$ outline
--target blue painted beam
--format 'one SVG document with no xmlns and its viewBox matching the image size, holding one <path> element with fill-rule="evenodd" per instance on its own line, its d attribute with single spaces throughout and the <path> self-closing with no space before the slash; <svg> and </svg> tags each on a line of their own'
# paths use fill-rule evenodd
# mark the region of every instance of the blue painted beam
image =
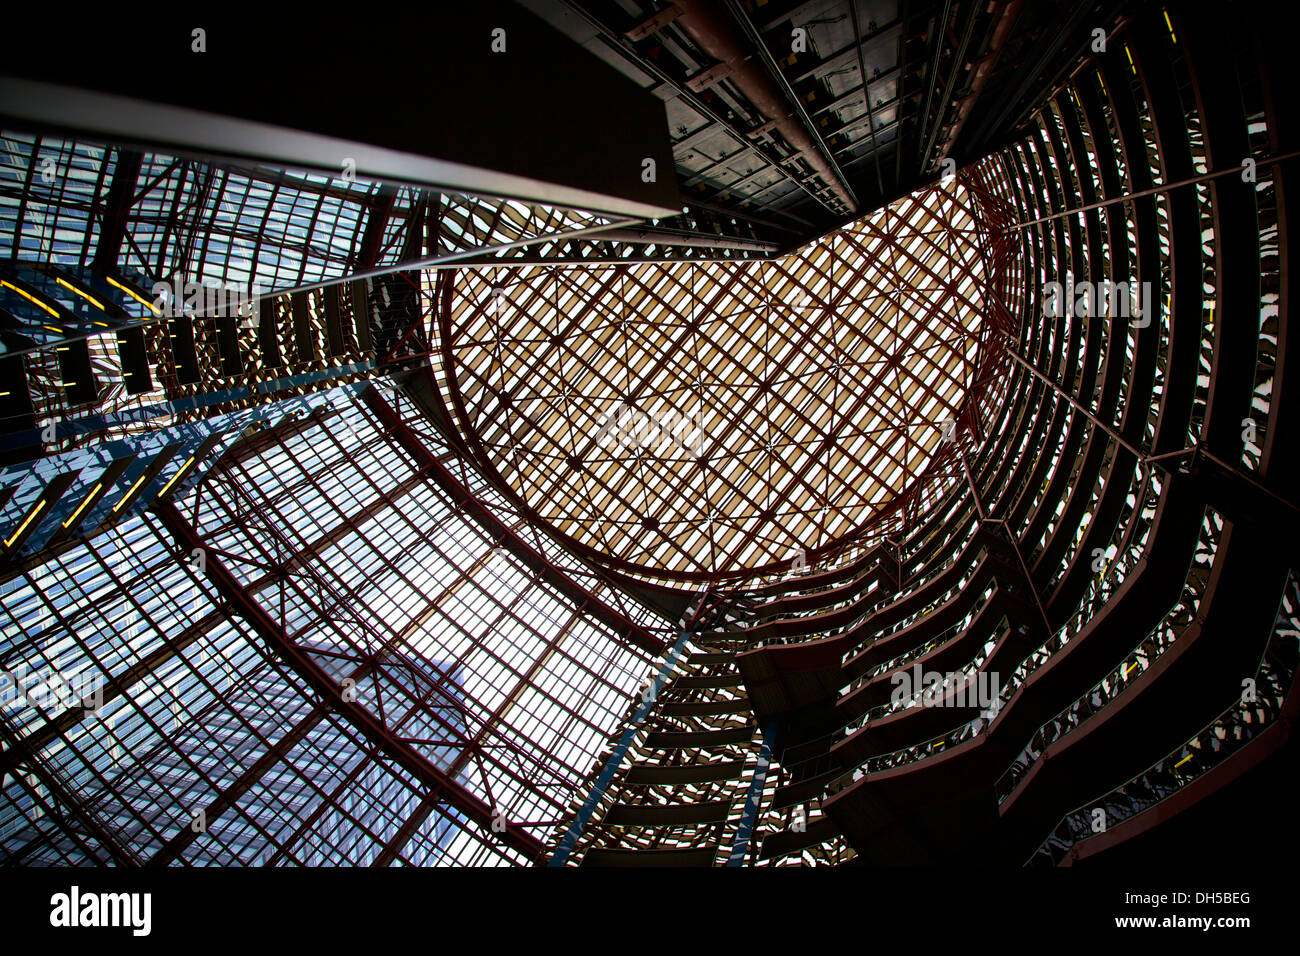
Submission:
<svg viewBox="0 0 1300 956">
<path fill-rule="evenodd" d="M 572 824 L 560 842 L 547 866 L 554 867 L 564 866 L 596 807 L 623 761 L 632 742 L 677 661 L 684 646 L 692 632 L 684 629 L 669 652 L 653 683 L 650 693 L 646 693 L 603 768 L 587 799 L 578 812 Z"/>
<path fill-rule="evenodd" d="M 770 720 L 764 725 L 763 736 L 756 766 L 752 776 L 736 837 L 726 867 L 737 867 L 743 864 L 762 798 L 765 779 L 769 765 L 777 724 L 776 720 Z"/>
</svg>

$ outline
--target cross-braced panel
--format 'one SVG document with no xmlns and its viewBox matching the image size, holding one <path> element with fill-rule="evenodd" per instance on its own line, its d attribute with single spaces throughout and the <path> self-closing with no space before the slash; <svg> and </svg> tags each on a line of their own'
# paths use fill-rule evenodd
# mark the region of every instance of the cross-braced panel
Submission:
<svg viewBox="0 0 1300 956">
<path fill-rule="evenodd" d="M 450 282 L 441 349 L 461 424 L 482 460 L 546 522 L 573 541 L 625 566 L 665 575 L 728 575 L 807 555 L 868 526 L 922 476 L 964 425 L 961 414 L 992 329 L 983 319 L 987 269 L 976 198 L 956 179 L 910 196 L 781 260 L 462 270 Z"/>
</svg>

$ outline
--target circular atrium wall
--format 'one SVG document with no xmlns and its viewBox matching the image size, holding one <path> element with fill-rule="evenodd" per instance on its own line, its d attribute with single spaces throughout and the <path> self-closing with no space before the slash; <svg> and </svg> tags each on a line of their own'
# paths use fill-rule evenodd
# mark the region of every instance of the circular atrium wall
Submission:
<svg viewBox="0 0 1300 956">
<path fill-rule="evenodd" d="M 954 180 L 923 190 L 779 259 L 463 269 L 453 275 L 443 313 L 442 359 L 461 428 L 483 467 L 535 518 L 581 550 L 624 570 L 664 579 L 734 578 L 800 563 L 844 541 L 904 517 L 909 495 L 961 478 L 954 456 L 962 435 L 979 417 L 971 412 L 976 382 L 987 400 L 988 360 L 997 339 L 987 300 L 1003 265 L 989 250 L 987 211 L 977 186 Z"/>
</svg>

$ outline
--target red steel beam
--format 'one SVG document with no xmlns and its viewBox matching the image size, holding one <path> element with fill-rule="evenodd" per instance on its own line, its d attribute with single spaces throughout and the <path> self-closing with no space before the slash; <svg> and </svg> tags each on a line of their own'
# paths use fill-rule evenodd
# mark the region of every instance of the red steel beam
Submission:
<svg viewBox="0 0 1300 956">
<path fill-rule="evenodd" d="M 251 765 L 228 787 L 219 793 L 214 800 L 203 808 L 205 824 L 210 824 L 238 803 L 239 799 L 262 780 L 271 769 L 285 758 L 327 715 L 330 706 L 323 699 L 301 721 Z M 197 830 L 190 824 L 185 824 L 148 860 L 149 867 L 163 867 L 173 862 L 206 831 L 206 827 Z"/>
<path fill-rule="evenodd" d="M 689 38 L 716 60 L 730 67 L 729 79 L 781 133 L 851 213 L 858 207 L 838 169 L 820 150 L 811 135 L 797 117 L 774 79 L 759 63 L 738 24 L 720 5 L 700 0 L 677 0 L 676 5 L 682 12 L 675 22 Z M 810 192 L 816 192 L 811 183 L 805 183 Z"/>
<path fill-rule="evenodd" d="M 363 391 L 362 398 L 384 426 L 432 480 L 486 531 L 493 541 L 504 547 L 575 604 L 579 610 L 589 614 L 609 627 L 629 643 L 655 655 L 661 655 L 668 647 L 663 641 L 610 605 L 606 604 L 532 547 L 458 481 L 452 473 L 439 462 L 418 437 L 373 387 Z"/>
<path fill-rule="evenodd" d="M 197 548 L 204 548 L 206 574 L 226 600 L 283 659 L 364 736 L 433 792 L 441 792 L 448 803 L 488 830 L 492 828 L 494 813 L 491 807 L 441 770 L 408 744 L 392 734 L 375 715 L 357 702 L 345 699 L 338 684 L 307 654 L 225 566 L 208 543 L 171 502 L 163 500 L 155 503 L 152 508 L 186 554 Z M 540 860 L 545 850 L 543 844 L 533 836 L 507 823 L 505 831 L 497 834 L 501 840 L 532 860 Z"/>
</svg>

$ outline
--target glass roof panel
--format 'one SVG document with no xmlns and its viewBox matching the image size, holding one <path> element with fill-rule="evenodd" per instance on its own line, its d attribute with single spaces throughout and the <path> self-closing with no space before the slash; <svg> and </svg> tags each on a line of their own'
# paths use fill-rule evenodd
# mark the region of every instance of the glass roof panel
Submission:
<svg viewBox="0 0 1300 956">
<path fill-rule="evenodd" d="M 822 547 L 870 523 L 927 470 L 964 405 L 988 331 L 982 318 L 986 264 L 975 197 L 958 178 L 923 190 L 778 260 L 470 268 L 455 273 L 445 349 L 462 428 L 485 462 L 540 520 L 600 555 L 648 572 L 724 574 L 767 566 Z"/>
</svg>

